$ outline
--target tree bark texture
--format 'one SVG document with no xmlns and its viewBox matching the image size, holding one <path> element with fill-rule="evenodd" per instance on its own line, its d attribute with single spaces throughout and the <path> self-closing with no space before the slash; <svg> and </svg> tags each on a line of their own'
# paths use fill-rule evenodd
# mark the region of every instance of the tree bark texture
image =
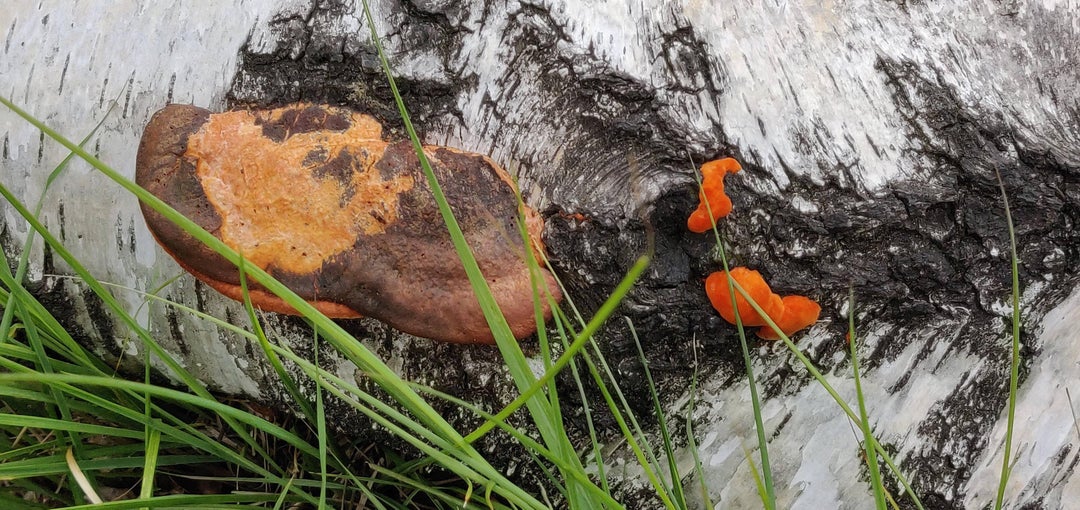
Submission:
<svg viewBox="0 0 1080 510">
<path fill-rule="evenodd" d="M 696 204 L 694 169 L 706 160 L 733 155 L 745 169 L 726 181 L 735 211 L 719 225 L 734 263 L 760 270 L 778 292 L 810 295 L 823 305 L 823 319 L 797 342 L 849 402 L 855 401 L 845 338 L 849 284 L 858 299 L 854 311 L 871 424 L 929 508 L 983 508 L 993 499 L 1002 458 L 1011 332 L 1009 245 L 997 172 L 1001 175 L 1016 225 L 1023 299 L 1021 384 L 1017 408 L 1016 458 L 1006 495 L 1009 508 L 1058 508 L 1080 498 L 1080 440 L 1067 387 L 1080 394 L 1080 345 L 1074 325 L 1080 313 L 1080 233 L 1080 11 L 1074 1 L 984 2 L 648 2 L 381 0 L 371 6 L 405 100 L 425 142 L 487 154 L 517 176 L 527 201 L 546 215 L 545 241 L 553 264 L 578 306 L 594 311 L 640 254 L 652 251 L 653 264 L 598 339 L 633 405 L 646 414 L 651 405 L 626 317 L 635 327 L 670 414 L 683 413 L 695 367 L 700 381 L 693 423 L 708 488 L 721 509 L 760 505 L 744 451 L 757 445 L 737 336 L 710 308 L 701 281 L 718 266 L 711 236 L 688 233 L 684 220 Z M 199 5 L 140 2 L 21 2 L 0 12 L 0 92 L 74 140 L 103 123 L 88 147 L 104 161 L 131 177 L 141 131 L 152 112 L 173 101 L 217 110 L 308 101 L 342 104 L 377 117 L 398 140 L 404 133 L 358 6 L 351 2 L 293 0 Z M 217 391 L 274 402 L 283 399 L 260 355 L 242 340 L 170 307 L 144 304 L 142 296 L 181 272 L 148 235 L 135 199 L 77 160 L 47 194 L 42 218 L 99 279 L 121 285 L 114 293 L 186 366 Z M 778 344 L 754 343 L 751 352 L 765 398 L 764 415 L 781 508 L 865 508 L 870 500 L 856 430 L 815 381 Z M 495 350 L 407 338 L 374 321 L 361 319 L 346 326 L 408 378 L 495 404 L 511 399 L 512 387 Z M 83 340 L 107 357 L 140 360 L 141 353 L 64 264 L 37 244 L 28 284 Z M 3 183 L 32 203 L 65 152 L 11 112 L 0 112 Z M 161 295 L 234 322 L 245 322 L 241 308 L 185 275 L 162 290 Z M 298 320 L 266 317 L 277 339 L 310 353 L 310 335 Z M 5 205 L 2 242 L 9 258 L 25 240 L 27 226 Z M 321 360 L 365 385 L 363 376 L 329 352 Z M 354 429 L 368 429 L 353 416 L 340 417 Z M 622 484 L 629 494 L 639 481 L 628 474 Z M 693 459 L 684 447 L 677 460 L 686 468 Z"/>
</svg>

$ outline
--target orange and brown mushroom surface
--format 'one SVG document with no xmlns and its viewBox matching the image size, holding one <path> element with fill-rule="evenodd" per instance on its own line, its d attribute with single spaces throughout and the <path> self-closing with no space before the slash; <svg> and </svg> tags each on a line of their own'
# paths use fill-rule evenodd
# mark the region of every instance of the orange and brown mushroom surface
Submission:
<svg viewBox="0 0 1080 510">
<path fill-rule="evenodd" d="M 490 343 L 494 340 L 453 245 L 411 143 L 383 141 L 381 125 L 374 118 L 340 107 L 299 104 L 268 110 L 240 110 L 216 113 L 190 105 L 170 105 L 155 113 L 146 127 L 137 153 L 136 182 L 240 253 L 329 316 L 338 318 L 373 317 L 416 336 L 458 343 Z M 534 210 L 522 205 L 531 246 L 526 246 L 518 230 L 519 204 L 512 179 L 488 157 L 443 146 L 424 146 L 424 151 L 500 308 L 517 339 L 531 335 L 537 328 L 533 306 L 533 289 L 526 260 L 528 250 L 540 256 L 543 221 Z M 237 268 L 143 203 L 143 215 L 157 242 L 187 271 L 230 298 L 242 299 Z M 281 313 L 297 313 L 289 304 L 255 284 L 248 292 L 257 308 Z M 542 268 L 542 282 L 558 302 L 561 297 L 552 275 Z M 552 309 L 542 299 L 545 320 Z"/>
<path fill-rule="evenodd" d="M 821 309 L 817 303 L 804 296 L 786 296 L 782 298 L 773 292 L 759 272 L 743 267 L 735 267 L 730 270 L 731 277 L 787 336 L 813 325 L 818 319 Z M 732 324 L 736 324 L 735 311 L 736 309 L 743 326 L 762 326 L 756 334 L 761 338 L 776 341 L 779 337 L 741 293 L 735 290 L 735 307 L 732 306 L 732 296 L 724 270 L 709 274 L 705 283 L 706 293 L 714 309 L 727 321 Z"/>
<path fill-rule="evenodd" d="M 687 223 L 688 229 L 696 233 L 703 233 L 711 229 L 716 220 L 727 216 L 732 210 L 732 202 L 725 192 L 724 185 L 724 178 L 729 173 L 738 173 L 742 168 L 734 158 L 724 158 L 704 163 L 701 168 L 702 177 L 701 190 L 699 190 L 699 204 L 696 210 L 689 217 Z"/>
</svg>

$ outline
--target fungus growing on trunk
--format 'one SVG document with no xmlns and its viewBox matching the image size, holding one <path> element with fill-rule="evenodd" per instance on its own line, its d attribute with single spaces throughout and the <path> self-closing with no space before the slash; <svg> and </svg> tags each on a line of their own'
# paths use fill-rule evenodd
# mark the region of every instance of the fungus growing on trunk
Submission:
<svg viewBox="0 0 1080 510">
<path fill-rule="evenodd" d="M 136 182 L 261 267 L 328 316 L 338 318 L 373 317 L 409 334 L 456 343 L 490 343 L 494 340 L 441 217 L 410 141 L 384 142 L 380 123 L 371 117 L 339 107 L 297 104 L 270 110 L 242 110 L 219 113 L 188 105 L 170 105 L 155 113 L 143 133 L 137 157 Z M 477 261 L 515 337 L 524 338 L 537 330 L 526 253 L 541 254 L 543 221 L 536 212 L 522 204 L 531 246 L 525 246 L 518 229 L 519 205 L 510 175 L 487 157 L 438 145 L 423 148 Z M 144 204 L 143 215 L 156 240 L 184 269 L 231 299 L 242 299 L 237 268 Z M 264 310 L 295 315 L 294 308 L 256 283 L 248 291 L 254 304 Z M 541 297 L 544 284 L 557 301 L 562 298 L 551 274 L 542 268 Z M 543 299 L 544 319 L 552 313 Z"/>
<path fill-rule="evenodd" d="M 812 325 L 818 320 L 821 309 L 817 303 L 807 297 L 794 295 L 781 297 L 773 292 L 758 271 L 748 269 L 744 267 L 735 267 L 730 270 L 731 276 L 787 336 Z M 732 324 L 736 322 L 727 280 L 722 270 L 709 275 L 705 283 L 707 295 L 712 305 L 725 320 Z M 761 339 L 776 340 L 780 338 L 744 297 L 736 290 L 736 305 L 741 322 L 745 326 L 762 326 L 756 333 Z"/>
<path fill-rule="evenodd" d="M 780 296 L 774 294 L 759 272 L 743 267 L 735 267 L 730 270 L 731 276 L 762 309 L 771 317 L 779 316 L 782 311 L 783 305 Z M 732 324 L 736 323 L 728 282 L 723 271 L 718 271 L 709 275 L 706 280 L 706 292 L 712 305 L 725 320 Z M 764 320 L 743 296 L 736 290 L 736 304 L 740 320 L 744 326 L 760 326 L 765 324 Z"/>
<path fill-rule="evenodd" d="M 724 186 L 724 177 L 729 173 L 737 173 L 742 168 L 734 158 L 725 158 L 707 162 L 701 166 L 702 180 L 701 190 L 699 190 L 699 204 L 696 210 L 689 217 L 687 223 L 689 230 L 696 233 L 703 233 L 711 229 L 715 220 L 726 216 L 732 211 L 732 202 L 725 193 Z"/>
</svg>

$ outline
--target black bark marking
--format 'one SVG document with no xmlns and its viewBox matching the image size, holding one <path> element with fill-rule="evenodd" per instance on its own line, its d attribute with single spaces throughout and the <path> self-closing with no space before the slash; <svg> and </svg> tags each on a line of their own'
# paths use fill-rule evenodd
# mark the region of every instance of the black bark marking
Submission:
<svg viewBox="0 0 1080 510">
<path fill-rule="evenodd" d="M 59 234 L 59 238 L 62 242 L 66 240 L 66 228 L 65 205 L 63 200 L 59 200 L 58 203 L 57 210 L 58 226 L 60 230 Z"/>
<path fill-rule="evenodd" d="M 167 93 L 166 103 L 170 104 L 174 102 L 174 92 L 176 80 L 176 73 L 172 73 L 170 77 Z"/>
<path fill-rule="evenodd" d="M 62 94 L 67 71 L 69 66 L 70 60 L 70 52 L 65 58 L 65 60 L 61 75 L 59 82 L 58 91 L 58 95 Z"/>
<path fill-rule="evenodd" d="M 5 40 L 4 51 L 5 55 L 9 53 L 12 39 L 17 25 L 17 19 L 13 19 L 11 24 L 9 28 L 7 36 Z"/>
</svg>

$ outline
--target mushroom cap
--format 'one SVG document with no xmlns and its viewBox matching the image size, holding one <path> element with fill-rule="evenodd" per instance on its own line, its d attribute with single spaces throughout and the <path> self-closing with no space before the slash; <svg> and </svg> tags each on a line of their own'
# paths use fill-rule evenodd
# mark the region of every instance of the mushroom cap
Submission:
<svg viewBox="0 0 1080 510">
<path fill-rule="evenodd" d="M 711 229 L 715 220 L 727 216 L 732 210 L 732 203 L 729 197 L 725 194 L 724 185 L 724 177 L 729 173 L 737 173 L 742 168 L 734 158 L 725 158 L 704 163 L 701 168 L 702 176 L 702 184 L 699 193 L 699 204 L 696 210 L 689 217 L 687 223 L 688 229 L 696 233 L 703 233 Z"/>
<path fill-rule="evenodd" d="M 783 313 L 774 321 L 785 336 L 790 336 L 796 332 L 812 325 L 818 320 L 821 310 L 820 304 L 804 296 L 792 295 L 783 297 Z M 768 340 L 776 340 L 780 338 L 771 327 L 765 325 L 756 332 L 760 338 Z"/>
<path fill-rule="evenodd" d="M 783 312 L 783 303 L 780 297 L 773 293 L 759 272 L 743 267 L 735 267 L 730 270 L 731 276 L 766 313 L 770 317 L 779 317 Z M 707 295 L 714 309 L 727 321 L 732 324 L 736 323 L 727 280 L 724 271 L 713 272 L 708 276 L 705 283 Z M 736 289 L 736 304 L 740 319 L 744 326 L 760 326 L 765 324 L 764 319 Z"/>
<path fill-rule="evenodd" d="M 411 142 L 384 142 L 378 121 L 348 109 L 324 105 L 296 104 L 270 110 L 243 110 L 215 113 L 190 105 L 170 105 L 155 113 L 144 131 L 137 157 L 136 182 L 245 256 L 248 262 L 265 270 L 328 316 L 339 318 L 373 317 L 416 336 L 458 343 L 493 343 L 493 338 L 448 233 Z M 536 330 L 532 286 L 525 258 L 528 250 L 541 255 L 543 221 L 533 209 L 522 205 L 531 246 L 526 247 L 518 230 L 519 204 L 511 177 L 488 157 L 447 147 L 425 145 L 424 150 L 471 249 L 515 337 L 524 338 Z M 157 242 L 187 271 L 228 297 L 242 299 L 237 268 L 144 204 L 143 215 Z M 248 293 L 257 308 L 295 315 L 292 307 L 253 281 Z M 545 285 L 558 302 L 562 297 L 552 275 L 542 267 L 541 296 Z M 549 318 L 552 310 L 543 299 L 543 316 Z"/>
</svg>

